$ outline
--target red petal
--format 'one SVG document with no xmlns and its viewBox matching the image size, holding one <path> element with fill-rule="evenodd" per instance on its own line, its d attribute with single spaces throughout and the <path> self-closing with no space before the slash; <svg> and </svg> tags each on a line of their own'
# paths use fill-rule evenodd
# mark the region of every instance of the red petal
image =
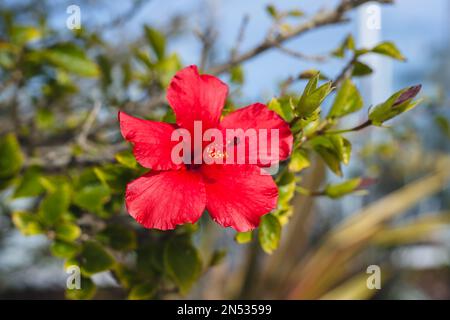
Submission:
<svg viewBox="0 0 450 320">
<path fill-rule="evenodd" d="M 235 111 L 224 117 L 220 125 L 223 131 L 226 131 L 223 129 L 243 129 L 244 131 L 248 129 L 254 129 L 258 132 L 259 129 L 267 129 L 267 148 L 261 149 L 265 152 L 258 152 L 256 145 L 253 152 L 247 149 L 246 158 L 246 163 L 256 164 L 248 161 L 252 158 L 258 159 L 258 165 L 262 165 L 266 166 L 277 163 L 282 160 L 286 159 L 290 154 L 292 150 L 293 141 L 293 137 L 288 123 L 285 121 L 273 111 L 269 109 L 264 104 L 256 103 Z M 270 152 L 271 148 L 271 129 L 278 129 L 279 139 L 278 155 L 274 152 Z M 262 157 L 265 153 L 269 157 Z M 258 138 L 258 146 L 260 146 L 260 142 Z M 247 146 L 249 145 L 248 138 L 247 140 Z"/>
<path fill-rule="evenodd" d="M 204 186 L 201 175 L 192 171 L 180 170 L 178 171 L 150 172 L 133 181 L 127 185 L 126 196 L 126 204 L 129 214 L 145 227 L 163 230 L 173 229 L 180 224 L 197 222 L 204 210 L 206 198 Z"/>
<path fill-rule="evenodd" d="M 134 144 L 133 152 L 137 160 L 142 166 L 156 170 L 162 170 L 177 169 L 183 166 L 182 164 L 178 165 L 172 162 L 171 157 L 172 148 L 179 142 L 171 142 L 171 135 L 175 128 L 173 125 L 166 123 L 140 119 L 130 116 L 123 112 L 119 112 L 119 119 L 122 136 L 127 140 Z"/>
<path fill-rule="evenodd" d="M 206 190 L 206 207 L 211 216 L 216 222 L 224 227 L 231 227 L 238 231 L 242 232 L 251 230 L 258 226 L 260 221 L 260 217 L 269 212 L 276 207 L 278 195 L 278 190 L 271 176 L 266 174 L 262 174 L 262 169 L 255 165 L 226 165 L 202 165 L 201 170 Z"/>
<path fill-rule="evenodd" d="M 167 98 L 176 115 L 176 120 L 179 125 L 193 132 L 193 122 L 196 120 L 201 120 L 203 129 L 213 128 L 217 126 L 226 98 L 228 91 L 227 85 L 217 78 L 211 75 L 199 75 L 198 71 L 196 66 L 192 65 L 183 69 L 176 73 L 169 86 L 167 93 Z"/>
</svg>

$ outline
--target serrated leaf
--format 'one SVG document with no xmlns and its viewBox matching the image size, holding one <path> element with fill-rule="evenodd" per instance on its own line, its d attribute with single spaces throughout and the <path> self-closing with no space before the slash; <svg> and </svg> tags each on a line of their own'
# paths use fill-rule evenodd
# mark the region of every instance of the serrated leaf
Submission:
<svg viewBox="0 0 450 320">
<path fill-rule="evenodd" d="M 259 242 L 262 248 L 266 253 L 271 254 L 274 250 L 278 248 L 281 234 L 281 226 L 277 218 L 271 214 L 266 214 L 261 218 L 261 222 L 258 231 L 258 236 Z"/>
<path fill-rule="evenodd" d="M 359 110 L 363 107 L 363 101 L 361 95 L 356 87 L 350 79 L 345 79 L 342 83 L 337 93 L 333 104 L 331 108 L 327 117 L 330 118 L 339 118 Z"/>
<path fill-rule="evenodd" d="M 167 244 L 164 251 L 164 264 L 166 272 L 178 287 L 181 293 L 182 294 L 186 294 L 201 274 L 202 268 L 202 263 L 198 251 L 192 244 L 190 240 L 184 237 L 174 237 Z"/>
</svg>

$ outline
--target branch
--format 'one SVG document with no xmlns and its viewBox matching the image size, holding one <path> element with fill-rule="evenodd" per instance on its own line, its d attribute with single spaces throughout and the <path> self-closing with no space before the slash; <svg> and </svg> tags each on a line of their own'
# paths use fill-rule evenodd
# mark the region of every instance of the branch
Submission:
<svg viewBox="0 0 450 320">
<path fill-rule="evenodd" d="M 331 10 L 321 11 L 315 14 L 310 20 L 306 21 L 295 28 L 290 32 L 278 34 L 277 36 L 272 39 L 265 39 L 262 43 L 242 54 L 232 60 L 211 68 L 209 71 L 214 74 L 221 74 L 236 65 L 246 61 L 256 56 L 285 42 L 303 34 L 310 30 L 319 28 L 324 26 L 341 23 L 347 21 L 344 16 L 349 11 L 372 0 L 342 0 L 338 6 Z M 392 0 L 377 0 L 381 3 L 392 3 Z"/>
</svg>

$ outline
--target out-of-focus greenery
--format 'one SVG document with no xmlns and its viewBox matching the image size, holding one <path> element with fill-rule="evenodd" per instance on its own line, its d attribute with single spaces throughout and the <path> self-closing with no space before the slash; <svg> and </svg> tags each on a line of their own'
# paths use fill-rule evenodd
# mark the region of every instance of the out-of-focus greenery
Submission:
<svg viewBox="0 0 450 320">
<path fill-rule="evenodd" d="M 96 285 L 91 276 L 108 271 L 120 288 L 118 296 L 133 299 L 157 299 L 175 296 L 217 297 L 206 293 L 213 290 L 219 298 L 370 298 L 376 291 L 366 288 L 367 253 L 431 240 L 436 232 L 448 228 L 449 212 L 442 212 L 391 226 L 392 221 L 422 200 L 442 190 L 450 178 L 449 162 L 445 154 L 435 153 L 420 157 L 420 166 L 423 177 L 370 204 L 359 212 L 320 232 L 322 226 L 315 224 L 313 201 L 325 197 L 338 201 L 344 196 L 362 193 L 374 181 L 358 175 L 323 183 L 326 169 L 335 176 L 342 177 L 353 153 L 351 140 L 371 126 L 385 126 L 387 121 L 415 107 L 418 87 L 411 86 L 400 90 L 367 111 L 355 81 L 373 71 L 362 59 L 366 54 L 380 54 L 402 62 L 405 58 L 393 42 L 383 42 L 372 48 L 358 48 L 351 35 L 346 37 L 339 48 L 331 50 L 328 58 L 342 59 L 344 68 L 336 78 L 331 81 L 314 69 L 301 72 L 281 83 L 279 96 L 267 102 L 268 106 L 290 123 L 295 140 L 292 156 L 282 166 L 275 178 L 279 189 L 279 202 L 275 211 L 263 217 L 257 231 L 235 234 L 235 241 L 246 249 L 226 252 L 226 246 L 217 246 L 217 238 L 225 235 L 206 220 L 165 232 L 144 229 L 125 213 L 123 201 L 126 184 L 146 171 L 136 163 L 128 145 L 121 138 L 116 117 L 118 109 L 146 118 L 172 122 L 173 114 L 162 97 L 172 76 L 182 65 L 179 55 L 168 50 L 168 43 L 176 36 L 183 36 L 178 19 L 159 30 L 150 25 L 143 25 L 141 38 L 117 46 L 105 40 L 102 31 L 85 27 L 71 32 L 50 28 L 45 11 L 29 19 L 21 19 L 21 15 L 32 12 L 32 7 L 24 10 L 6 6 L 0 10 L 0 186 L 3 195 L 2 212 L 23 235 L 30 236 L 43 235 L 50 240 L 49 250 L 52 255 L 65 261 L 65 266 L 79 265 L 82 273 L 81 290 L 67 290 L 66 297 L 72 299 L 88 299 L 96 296 Z M 360 164 L 376 171 L 379 162 L 376 158 L 388 153 L 384 159 L 392 169 L 394 161 L 399 167 L 411 165 L 412 158 L 398 153 L 393 146 L 401 140 L 397 137 L 384 145 L 365 143 Z M 275 40 L 306 19 L 298 9 L 282 12 L 272 5 L 266 9 L 274 21 Z M 246 80 L 241 64 L 232 63 L 219 71 L 228 74 L 232 88 L 238 88 Z M 365 121 L 350 128 L 341 127 L 342 118 L 355 113 L 364 114 Z M 383 286 L 398 272 L 393 265 L 383 265 Z M 445 116 L 437 115 L 436 120 L 443 132 L 448 134 L 449 126 Z M 290 85 L 298 80 L 307 82 L 302 92 L 291 91 Z M 225 112 L 235 110 L 236 96 L 230 95 Z M 16 209 L 17 199 L 26 199 L 25 208 Z M 205 64 L 202 71 L 214 70 L 214 65 Z M 206 54 L 210 43 L 204 41 Z M 324 109 L 327 100 L 331 106 Z"/>
</svg>

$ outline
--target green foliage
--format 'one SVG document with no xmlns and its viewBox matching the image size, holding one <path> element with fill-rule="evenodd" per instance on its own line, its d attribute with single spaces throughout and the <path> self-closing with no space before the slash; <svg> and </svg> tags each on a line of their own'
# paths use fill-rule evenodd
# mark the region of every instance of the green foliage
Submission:
<svg viewBox="0 0 450 320">
<path fill-rule="evenodd" d="M 270 254 L 278 247 L 280 239 L 281 233 L 281 226 L 277 218 L 271 214 L 267 214 L 262 217 L 258 232 L 258 239 L 260 244 L 262 248 L 266 253 Z"/>
<path fill-rule="evenodd" d="M 331 118 L 338 118 L 360 110 L 363 106 L 363 102 L 362 98 L 357 89 L 350 79 L 346 79 L 342 84 L 339 89 L 337 93 L 333 104 L 329 112 L 328 117 Z"/>
<path fill-rule="evenodd" d="M 297 117 L 305 118 L 311 116 L 316 109 L 317 109 L 332 90 L 332 83 L 328 82 L 318 87 L 319 74 L 317 74 L 312 78 L 311 78 L 306 86 L 304 91 L 295 109 Z"/>
<path fill-rule="evenodd" d="M 189 238 L 183 237 L 173 237 L 167 244 L 164 251 L 164 269 L 166 270 L 167 274 L 174 282 L 178 287 L 182 294 L 186 294 L 193 285 L 200 275 L 202 271 L 202 262 L 199 254 L 196 248 L 191 243 Z"/>
<path fill-rule="evenodd" d="M 331 198 L 339 198 L 353 192 L 357 190 L 361 184 L 362 180 L 361 178 L 354 178 L 341 183 L 329 185 L 326 186 L 325 191 L 324 193 Z"/>
<path fill-rule="evenodd" d="M 97 242 L 93 241 L 87 241 L 83 243 L 79 258 L 81 265 L 80 264 L 81 271 L 84 275 L 89 276 L 93 274 L 111 269 L 114 265 L 115 261 L 112 255 L 101 245 Z"/>
<path fill-rule="evenodd" d="M 24 160 L 23 155 L 21 151 L 20 146 L 14 134 L 7 134 L 7 135 L 0 137 L 0 178 L 1 180 L 10 178 L 19 172 L 22 166 Z"/>
<path fill-rule="evenodd" d="M 128 299 L 131 300 L 147 300 L 152 298 L 156 292 L 156 288 L 154 283 L 144 283 L 136 285 L 132 288 L 129 294 Z"/>
<path fill-rule="evenodd" d="M 249 243 L 252 239 L 253 236 L 253 232 L 252 231 L 249 231 L 245 232 L 240 232 L 236 233 L 235 237 L 235 241 L 240 244 L 242 244 Z"/>
<path fill-rule="evenodd" d="M 392 95 L 389 99 L 382 103 L 374 107 L 370 110 L 369 117 L 373 124 L 379 126 L 385 122 L 407 111 L 412 109 L 417 106 L 420 100 L 413 100 L 420 90 L 420 86 L 412 86 L 398 91 Z"/>
<path fill-rule="evenodd" d="M 147 40 L 158 60 L 162 60 L 165 56 L 166 41 L 164 36 L 162 33 L 155 29 L 148 26 L 144 26 L 145 35 Z"/>
<path fill-rule="evenodd" d="M 85 277 L 81 277 L 80 285 L 80 289 L 66 289 L 66 297 L 67 299 L 76 300 L 88 300 L 92 298 L 95 294 L 96 290 L 96 287 L 93 281 L 89 278 Z"/>
<path fill-rule="evenodd" d="M 12 220 L 17 229 L 19 229 L 21 233 L 28 236 L 33 235 L 35 235 L 43 232 L 43 228 L 37 216 L 34 214 L 26 212 L 14 212 L 12 215 Z"/>
<path fill-rule="evenodd" d="M 41 173 L 41 169 L 35 166 L 27 169 L 21 177 L 17 186 L 15 189 L 13 197 L 15 198 L 28 197 L 34 197 L 39 195 L 45 191 L 40 181 Z"/>
<path fill-rule="evenodd" d="M 38 213 L 43 222 L 47 225 L 52 225 L 56 223 L 67 211 L 69 207 L 71 194 L 69 184 L 65 183 L 55 188 L 53 191 L 47 193 L 45 197 L 42 201 L 40 205 Z"/>
<path fill-rule="evenodd" d="M 51 64 L 68 72 L 78 75 L 88 77 L 97 77 L 99 74 L 99 69 L 96 63 L 87 57 L 86 52 L 72 43 L 60 43 L 36 53 L 42 58 L 46 60 Z"/>
</svg>

